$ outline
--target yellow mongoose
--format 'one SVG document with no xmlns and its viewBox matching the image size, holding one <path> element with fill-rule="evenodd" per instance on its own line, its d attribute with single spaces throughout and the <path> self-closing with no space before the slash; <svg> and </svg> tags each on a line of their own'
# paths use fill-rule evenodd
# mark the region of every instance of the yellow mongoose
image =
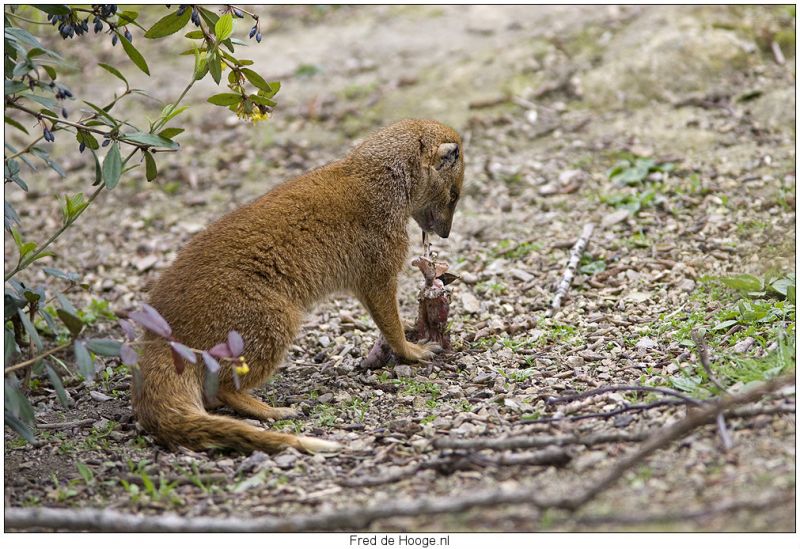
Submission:
<svg viewBox="0 0 800 549">
<path fill-rule="evenodd" d="M 280 364 L 301 323 L 304 313 L 332 292 L 349 291 L 363 303 L 395 353 L 409 362 L 431 357 L 436 348 L 431 344 L 419 345 L 406 341 L 397 305 L 397 276 L 405 261 L 408 246 L 407 223 L 413 217 L 423 230 L 447 237 L 462 186 L 464 169 L 461 140 L 454 130 L 433 120 L 404 120 L 372 134 L 344 158 L 286 182 L 221 218 L 189 241 L 171 266 L 164 271 L 150 293 L 149 303 L 170 323 L 175 339 L 193 348 L 205 349 L 225 340 L 230 329 L 238 331 L 245 341 L 244 355 L 251 371 L 242 377 L 240 390 L 235 390 L 231 364 L 223 364 L 219 376 L 219 388 L 214 403 L 204 396 L 205 369 L 201 361 L 177 374 L 167 343 L 148 332 L 140 357 L 141 378 L 134 386 L 132 402 L 138 421 L 163 444 L 197 449 L 223 447 L 246 451 L 278 451 L 287 446 L 313 452 L 336 450 L 337 443 L 263 430 L 237 419 L 208 413 L 205 408 L 222 402 L 241 415 L 263 420 L 292 416 L 292 408 L 272 408 L 249 394 L 252 389 L 262 386 Z"/>
</svg>

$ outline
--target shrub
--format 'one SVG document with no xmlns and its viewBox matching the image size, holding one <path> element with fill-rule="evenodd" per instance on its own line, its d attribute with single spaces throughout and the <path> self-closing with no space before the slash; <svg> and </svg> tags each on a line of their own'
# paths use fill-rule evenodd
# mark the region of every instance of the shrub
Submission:
<svg viewBox="0 0 800 549">
<path fill-rule="evenodd" d="M 120 357 L 124 363 L 135 364 L 134 332 L 130 323 L 121 322 L 128 341 L 85 337 L 88 316 L 78 309 L 52 284 L 32 286 L 24 281 L 42 258 L 54 255 L 48 248 L 78 221 L 101 193 L 113 191 L 124 175 L 140 169 L 149 182 L 158 176 L 158 158 L 164 154 L 182 154 L 177 138 L 184 130 L 174 123 L 189 106 L 181 104 L 194 83 L 208 77 L 219 84 L 225 79 L 228 91 L 210 96 L 207 101 L 235 112 L 239 118 L 256 122 L 270 118 L 281 83 L 269 82 L 253 69 L 253 60 L 235 58 L 235 47 L 246 43 L 234 36 L 237 20 L 252 20 L 245 33 L 258 44 L 262 41 L 258 15 L 228 4 L 215 12 L 207 6 L 174 6 L 147 30 L 140 24 L 138 12 L 119 9 L 117 5 L 53 5 L 19 6 L 7 5 L 4 10 L 5 64 L 4 96 L 6 141 L 4 155 L 5 184 L 15 184 L 28 193 L 29 182 L 41 164 L 65 177 L 58 161 L 52 157 L 49 143 L 74 137 L 75 154 L 91 154 L 90 173 L 95 190 L 87 197 L 80 193 L 60 198 L 61 226 L 41 243 L 25 237 L 24 223 L 11 203 L 4 199 L 4 226 L 17 248 L 16 264 L 5 272 L 4 360 L 5 422 L 31 442 L 34 438 L 33 410 L 25 395 L 32 373 L 48 377 L 63 406 L 70 405 L 62 380 L 63 373 L 82 377 L 87 385 L 93 383 L 96 357 Z M 161 109 L 147 127 L 137 127 L 118 113 L 117 106 L 136 94 L 151 95 L 131 87 L 125 72 L 136 69 L 150 75 L 151 66 L 135 45 L 141 37 L 152 40 L 175 36 L 184 31 L 192 46 L 183 53 L 194 56 L 194 68 L 181 95 Z M 108 40 L 125 53 L 131 65 L 119 67 L 104 63 L 97 65 L 124 83 L 125 90 L 106 103 L 95 97 L 80 98 L 90 110 L 82 112 L 68 104 L 79 100 L 59 75 L 66 61 L 63 53 L 47 47 L 56 32 L 65 40 Z M 225 342 L 206 351 L 188 348 L 172 338 L 170 328 L 155 310 L 145 307 L 130 318 L 170 342 L 176 367 L 181 372 L 184 359 L 194 363 L 199 352 L 206 366 L 212 393 L 220 360 L 239 363 L 233 373 L 246 371 L 241 355 L 241 339 L 234 331 Z M 80 275 L 51 267 L 43 267 L 48 281 L 60 280 L 72 288 L 80 285 Z M 70 367 L 56 355 L 72 350 L 75 367 Z M 9 137 L 26 139 L 27 145 L 15 148 Z M 106 90 L 91 87 L 93 95 Z"/>
</svg>

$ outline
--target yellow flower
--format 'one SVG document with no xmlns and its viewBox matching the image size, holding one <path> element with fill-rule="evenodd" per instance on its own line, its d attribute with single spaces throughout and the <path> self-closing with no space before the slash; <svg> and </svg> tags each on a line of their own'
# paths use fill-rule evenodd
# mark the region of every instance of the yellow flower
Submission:
<svg viewBox="0 0 800 549">
<path fill-rule="evenodd" d="M 259 105 L 254 105 L 249 101 L 243 101 L 237 106 L 236 111 L 238 117 L 243 120 L 249 120 L 254 123 L 264 120 L 268 120 L 271 115 L 267 109 Z"/>
<path fill-rule="evenodd" d="M 244 357 L 240 357 L 239 359 L 240 363 L 235 369 L 237 374 L 241 376 L 243 376 L 247 374 L 250 370 L 248 365 L 245 361 Z"/>
</svg>

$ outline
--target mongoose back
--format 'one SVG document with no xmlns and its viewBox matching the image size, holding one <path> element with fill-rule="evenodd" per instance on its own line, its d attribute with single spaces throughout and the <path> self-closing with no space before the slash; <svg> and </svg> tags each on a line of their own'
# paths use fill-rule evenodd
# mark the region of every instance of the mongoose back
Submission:
<svg viewBox="0 0 800 549">
<path fill-rule="evenodd" d="M 197 449 L 222 447 L 245 451 L 278 451 L 288 446 L 310 452 L 336 450 L 337 443 L 260 429 L 235 418 L 211 414 L 206 409 L 223 403 L 244 416 L 262 420 L 293 416 L 293 409 L 270 407 L 249 393 L 266 382 L 282 361 L 299 328 L 304 314 L 316 303 L 333 292 L 348 292 L 360 299 L 396 354 L 409 362 L 430 358 L 437 349 L 431 344 L 417 344 L 406 341 L 397 305 L 397 276 L 405 261 L 408 247 L 407 224 L 412 217 L 423 230 L 447 238 L 462 186 L 464 169 L 461 139 L 453 129 L 433 120 L 404 120 L 370 135 L 346 157 L 282 183 L 259 198 L 225 215 L 189 241 L 152 287 L 148 302 L 170 323 L 175 339 L 193 348 L 206 349 L 226 339 L 229 330 L 237 330 L 245 340 L 244 355 L 250 369 L 235 389 L 231 364 L 222 364 L 217 395 L 212 400 L 204 394 L 205 366 L 188 364 L 182 374 L 176 372 L 167 343 L 151 333 L 146 334 L 139 362 L 141 376 L 134 386 L 132 401 L 138 422 L 164 446 Z"/>
</svg>

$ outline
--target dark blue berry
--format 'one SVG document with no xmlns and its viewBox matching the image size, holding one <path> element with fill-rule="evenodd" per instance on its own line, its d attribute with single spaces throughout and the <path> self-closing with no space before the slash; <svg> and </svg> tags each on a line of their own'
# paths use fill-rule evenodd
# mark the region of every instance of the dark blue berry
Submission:
<svg viewBox="0 0 800 549">
<path fill-rule="evenodd" d="M 180 5 L 177 11 L 177 15 L 180 16 L 185 12 L 187 6 L 185 5 Z"/>
<path fill-rule="evenodd" d="M 124 34 L 126 39 L 130 42 L 132 42 L 132 35 L 129 30 L 126 29 Z"/>
<path fill-rule="evenodd" d="M 110 143 L 110 140 L 109 139 L 105 139 L 100 146 L 105 147 Z"/>
<path fill-rule="evenodd" d="M 191 19 L 192 23 L 196 26 L 200 26 L 200 17 L 197 11 L 193 8 Z"/>
<path fill-rule="evenodd" d="M 62 107 L 62 111 L 61 111 L 63 118 L 68 118 L 68 112 L 66 108 Z"/>
<path fill-rule="evenodd" d="M 233 15 L 238 18 L 242 18 L 244 17 L 243 13 L 239 10 L 235 8 L 233 10 Z"/>
<path fill-rule="evenodd" d="M 52 142 L 54 142 L 55 139 L 53 133 L 46 127 L 45 126 L 43 133 L 45 141 Z"/>
<path fill-rule="evenodd" d="M 112 37 L 112 46 L 116 46 L 118 39 L 116 34 L 115 33 Z"/>
<path fill-rule="evenodd" d="M 86 147 L 85 143 L 80 143 L 79 150 L 80 153 L 83 153 Z"/>
<path fill-rule="evenodd" d="M 260 32 L 257 32 L 255 37 L 257 42 L 260 43 L 262 39 L 262 36 Z"/>
<path fill-rule="evenodd" d="M 101 31 L 102 31 L 103 27 L 102 21 L 98 18 L 95 18 L 94 23 L 94 32 L 97 33 Z"/>
<path fill-rule="evenodd" d="M 250 31 L 249 34 L 249 38 L 251 38 L 252 39 L 255 35 L 257 31 L 257 30 L 256 26 L 253 26 Z"/>
</svg>

